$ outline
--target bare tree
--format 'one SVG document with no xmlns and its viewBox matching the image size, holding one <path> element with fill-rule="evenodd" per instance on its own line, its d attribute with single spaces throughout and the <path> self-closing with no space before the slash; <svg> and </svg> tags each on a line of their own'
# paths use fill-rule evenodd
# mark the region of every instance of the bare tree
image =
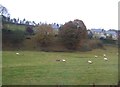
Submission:
<svg viewBox="0 0 120 87">
<path fill-rule="evenodd" d="M 7 8 L 3 6 L 0 4 L 0 15 L 2 15 L 6 17 L 7 17 L 11 14 L 9 14 Z"/>
</svg>

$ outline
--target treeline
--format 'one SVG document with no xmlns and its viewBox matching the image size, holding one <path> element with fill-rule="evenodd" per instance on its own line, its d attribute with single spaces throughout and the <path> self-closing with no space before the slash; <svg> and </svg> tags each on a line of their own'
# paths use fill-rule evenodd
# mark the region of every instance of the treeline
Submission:
<svg viewBox="0 0 120 87">
<path fill-rule="evenodd" d="M 3 15 L 1 15 L 2 19 L 2 23 L 5 24 L 14 24 L 18 25 L 31 26 L 37 26 L 45 24 L 46 24 L 48 23 L 45 23 L 41 22 L 37 23 L 34 21 L 30 21 L 24 18 L 25 19 L 21 19 L 17 18 L 18 19 L 14 18 L 10 18 L 10 16 L 7 17 Z M 51 25 L 53 27 L 51 28 L 57 29 L 63 24 L 54 23 L 50 23 L 52 24 L 48 24 Z"/>
<path fill-rule="evenodd" d="M 15 29 L 12 30 L 5 26 L 5 24 L 2 25 L 4 25 L 2 31 L 3 49 L 4 50 L 9 50 L 7 49 L 16 50 L 33 50 L 37 50 L 54 51 L 67 51 L 80 50 L 84 51 L 93 50 L 91 49 L 100 47 L 99 48 L 103 47 L 103 46 L 102 42 L 98 40 L 92 41 L 88 38 L 88 35 L 86 27 L 83 21 L 81 20 L 75 19 L 77 20 L 67 22 L 63 25 L 57 30 L 53 29 L 50 24 L 44 24 L 37 26 L 26 26 L 26 28 L 24 32 L 21 28 L 21 30 Z"/>
</svg>

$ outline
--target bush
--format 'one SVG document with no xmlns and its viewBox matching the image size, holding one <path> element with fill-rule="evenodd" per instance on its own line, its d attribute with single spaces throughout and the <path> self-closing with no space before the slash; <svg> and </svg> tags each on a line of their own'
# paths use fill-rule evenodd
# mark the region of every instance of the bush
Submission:
<svg viewBox="0 0 120 87">
<path fill-rule="evenodd" d="M 94 49 L 99 48 L 104 48 L 104 47 L 103 43 L 99 40 L 89 40 L 87 43 L 89 44 L 90 48 Z"/>
<path fill-rule="evenodd" d="M 86 27 L 82 21 L 80 20 L 73 20 L 75 21 L 70 21 L 67 23 L 66 23 L 62 26 L 61 27 L 59 32 L 59 36 L 60 36 L 62 42 L 66 47 L 67 48 L 71 50 L 75 50 L 77 47 L 77 46 L 82 39 L 86 39 L 87 35 L 87 32 Z"/>
<path fill-rule="evenodd" d="M 82 51 L 91 51 L 92 49 L 88 43 L 84 43 L 80 48 L 79 50 Z"/>
</svg>

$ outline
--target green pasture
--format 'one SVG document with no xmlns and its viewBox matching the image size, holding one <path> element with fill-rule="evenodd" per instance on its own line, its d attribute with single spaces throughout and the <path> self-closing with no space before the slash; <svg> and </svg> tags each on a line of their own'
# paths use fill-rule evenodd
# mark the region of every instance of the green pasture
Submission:
<svg viewBox="0 0 120 87">
<path fill-rule="evenodd" d="M 5 24 L 4 26 L 9 29 L 12 30 L 20 30 L 25 31 L 26 30 L 26 26 L 25 25 L 21 25 L 9 24 Z"/>
<path fill-rule="evenodd" d="M 97 85 L 116 85 L 118 81 L 118 58 L 117 51 L 118 51 L 116 47 L 111 47 L 107 46 L 106 49 L 107 50 L 100 49 L 96 49 L 92 51 L 86 52 L 52 52 L 34 51 L 3 51 L 2 54 L 2 81 L 3 85 L 92 85 L 93 83 Z M 108 61 L 106 61 L 103 59 L 103 55 L 104 53 L 107 55 Z M 67 61 L 65 62 L 59 61 L 55 61 L 58 59 L 64 59 Z M 86 61 L 90 60 L 94 63 L 90 64 Z M 20 54 L 21 55 L 16 55 L 16 52 L 19 52 Z M 94 58 L 95 55 L 99 56 L 97 57 L 99 58 Z"/>
</svg>

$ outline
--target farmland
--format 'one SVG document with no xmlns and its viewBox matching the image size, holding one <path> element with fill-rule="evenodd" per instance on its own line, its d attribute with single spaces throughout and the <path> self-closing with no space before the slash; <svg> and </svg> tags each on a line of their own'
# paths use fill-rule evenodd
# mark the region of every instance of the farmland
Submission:
<svg viewBox="0 0 120 87">
<path fill-rule="evenodd" d="M 78 52 L 80 51 L 74 52 L 52 52 L 34 51 L 3 51 L 2 56 L 2 67 L 3 73 L 2 77 L 3 85 L 92 85 L 93 83 L 97 85 L 116 85 L 118 81 L 118 57 L 117 53 L 118 51 L 117 47 L 114 47 L 106 46 L 106 50 L 100 49 L 95 49 L 91 51 L 85 52 Z M 106 61 L 103 59 L 103 55 L 104 53 L 107 55 L 108 61 Z M 59 61 L 55 61 L 58 59 L 64 59 L 67 61 L 65 62 Z M 92 62 L 92 64 L 90 64 L 86 61 L 91 60 Z M 21 55 L 16 55 L 16 52 L 19 52 L 20 54 Z M 93 56 L 97 55 L 98 57 L 96 58 Z"/>
</svg>

